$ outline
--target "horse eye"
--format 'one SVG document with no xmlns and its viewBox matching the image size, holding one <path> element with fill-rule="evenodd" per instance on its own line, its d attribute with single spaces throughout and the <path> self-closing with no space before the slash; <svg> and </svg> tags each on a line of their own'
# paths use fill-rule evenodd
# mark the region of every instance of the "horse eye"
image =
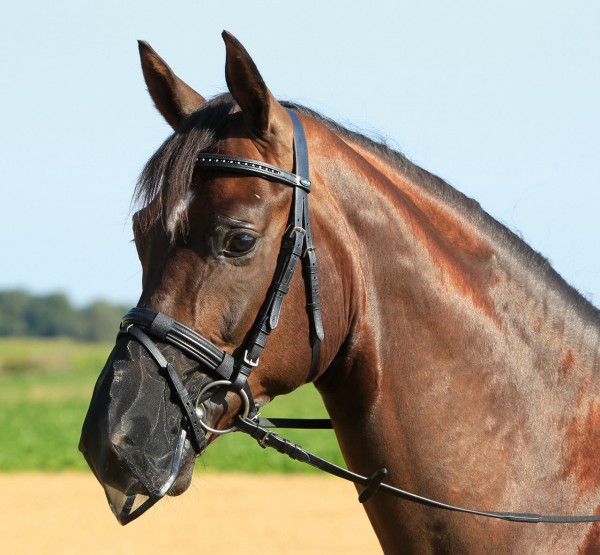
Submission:
<svg viewBox="0 0 600 555">
<path fill-rule="evenodd" d="M 252 250 L 256 243 L 257 239 L 256 237 L 246 232 L 239 232 L 227 238 L 224 248 L 225 252 L 233 256 L 246 254 Z"/>
</svg>

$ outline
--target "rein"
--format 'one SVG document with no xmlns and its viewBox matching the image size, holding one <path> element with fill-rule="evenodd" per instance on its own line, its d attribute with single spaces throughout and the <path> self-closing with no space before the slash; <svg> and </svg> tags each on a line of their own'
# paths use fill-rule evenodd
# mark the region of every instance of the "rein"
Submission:
<svg viewBox="0 0 600 555">
<path fill-rule="evenodd" d="M 411 493 L 383 482 L 388 473 L 386 468 L 381 468 L 377 470 L 369 477 L 354 473 L 320 457 L 306 450 L 300 446 L 266 429 L 268 426 L 261 426 L 260 419 L 250 419 L 239 416 L 236 425 L 238 430 L 251 436 L 264 448 L 269 447 L 298 461 L 310 465 L 323 471 L 362 486 L 358 499 L 360 503 L 364 503 L 376 492 L 384 493 L 407 500 L 411 502 L 439 509 L 514 522 L 531 523 L 573 523 L 596 522 L 600 521 L 600 515 L 573 516 L 545 515 L 532 513 L 498 512 L 468 509 L 447 504 Z M 292 426 L 287 426 L 285 422 L 272 427 L 305 427 L 296 425 L 298 421 L 291 421 Z M 308 429 L 315 429 L 314 421 L 310 421 Z"/>
<path fill-rule="evenodd" d="M 310 190 L 308 152 L 303 127 L 297 115 L 288 109 L 294 128 L 294 174 L 266 163 L 239 157 L 206 153 L 199 153 L 196 165 L 204 168 L 229 171 L 267 179 L 293 188 L 293 197 L 288 226 L 284 234 L 273 279 L 252 329 L 242 357 L 233 357 L 188 327 L 163 313 L 140 307 L 133 308 L 123 317 L 119 334 L 132 336 L 145 348 L 165 374 L 172 389 L 176 395 L 189 426 L 190 439 L 198 456 L 206 448 L 205 431 L 217 434 L 238 430 L 256 439 L 261 447 L 274 449 L 280 453 L 363 487 L 359 494 L 359 500 L 362 504 L 378 491 L 419 504 L 440 509 L 515 522 L 534 523 L 579 523 L 600 521 L 600 515 L 574 516 L 557 516 L 527 513 L 500 512 L 473 510 L 446 504 L 402 490 L 384 482 L 388 473 L 386 468 L 378 469 L 369 477 L 351 472 L 310 452 L 267 429 L 276 427 L 313 429 L 332 428 L 331 420 L 322 419 L 260 419 L 247 379 L 258 364 L 270 332 L 277 327 L 283 301 L 298 263 L 301 258 L 306 290 L 312 352 L 311 375 L 315 374 L 319 358 L 320 344 L 324 337 L 319 289 L 317 261 L 311 233 L 308 200 Z M 202 387 L 194 402 L 172 366 L 161 353 L 152 338 L 171 344 L 189 357 L 197 361 L 216 379 Z M 237 416 L 234 426 L 225 430 L 213 429 L 202 421 L 203 413 L 202 404 L 213 395 L 209 391 L 222 386 L 237 393 L 243 401 L 242 413 Z M 161 492 L 152 498 L 153 503 L 167 492 Z M 131 513 L 130 520 L 142 513 L 138 511 Z M 180 457 L 175 469 L 179 468 Z"/>
</svg>

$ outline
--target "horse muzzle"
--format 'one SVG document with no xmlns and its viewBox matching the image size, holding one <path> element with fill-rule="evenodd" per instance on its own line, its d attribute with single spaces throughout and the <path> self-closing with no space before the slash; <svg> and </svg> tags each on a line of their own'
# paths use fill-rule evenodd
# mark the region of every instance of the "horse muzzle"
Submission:
<svg viewBox="0 0 600 555">
<path fill-rule="evenodd" d="M 167 494 L 176 495 L 183 492 L 190 484 L 196 451 L 190 443 L 186 421 L 165 376 L 140 344 L 125 337 L 120 337 L 97 381 L 89 408 L 83 425 L 79 448 L 104 490 L 111 509 L 121 524 L 126 524 L 139 516 Z M 182 376 L 189 376 L 186 385 L 191 390 L 199 390 L 202 380 L 196 364 L 171 347 L 165 346 L 160 349 L 182 370 Z"/>
</svg>

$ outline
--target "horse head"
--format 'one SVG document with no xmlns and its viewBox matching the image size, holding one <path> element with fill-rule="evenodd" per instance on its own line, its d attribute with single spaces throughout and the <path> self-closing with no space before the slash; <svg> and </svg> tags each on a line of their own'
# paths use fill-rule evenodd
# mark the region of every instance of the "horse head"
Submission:
<svg viewBox="0 0 600 555">
<path fill-rule="evenodd" d="M 189 486 L 195 459 L 225 429 L 231 428 L 240 411 L 253 414 L 257 407 L 318 377 L 325 366 L 318 349 L 322 336 L 318 299 L 312 298 L 307 318 L 307 290 L 300 275 L 285 260 L 307 257 L 307 225 L 302 214 L 309 182 L 298 177 L 298 124 L 270 92 L 245 48 L 231 35 L 225 32 L 227 93 L 208 101 L 182 81 L 148 44 L 140 42 L 141 65 L 153 103 L 175 132 L 149 161 L 140 178 L 137 193 L 140 208 L 133 218 L 135 242 L 143 271 L 143 289 L 137 308 L 125 317 L 117 343 L 98 380 L 82 431 L 80 449 L 105 490 L 110 505 L 122 524 L 136 517 L 164 495 L 179 495 Z M 245 172 L 211 164 L 215 161 L 251 161 L 253 166 Z M 319 295 L 314 259 L 311 278 L 313 295 Z M 265 340 L 272 333 L 268 347 L 262 355 Z M 217 370 L 218 383 L 210 370 Z M 282 177 L 266 175 L 278 171 Z"/>
</svg>

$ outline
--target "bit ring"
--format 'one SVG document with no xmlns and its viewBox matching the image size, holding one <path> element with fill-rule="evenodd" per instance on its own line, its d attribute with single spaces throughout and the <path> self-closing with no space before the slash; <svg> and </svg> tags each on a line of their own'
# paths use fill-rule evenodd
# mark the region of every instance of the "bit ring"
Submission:
<svg viewBox="0 0 600 555">
<path fill-rule="evenodd" d="M 228 380 L 216 380 L 205 385 L 200 391 L 197 397 L 195 407 L 196 405 L 196 414 L 201 427 L 206 431 L 214 434 L 221 435 L 237 430 L 236 426 L 224 429 L 219 429 L 213 428 L 203 422 L 201 418 L 202 414 L 201 413 L 199 401 L 200 401 L 206 392 L 215 387 L 226 386 L 231 386 L 232 382 Z M 250 411 L 250 404 L 248 396 L 244 390 L 239 390 L 237 392 L 243 402 L 242 418 L 247 418 Z"/>
</svg>

